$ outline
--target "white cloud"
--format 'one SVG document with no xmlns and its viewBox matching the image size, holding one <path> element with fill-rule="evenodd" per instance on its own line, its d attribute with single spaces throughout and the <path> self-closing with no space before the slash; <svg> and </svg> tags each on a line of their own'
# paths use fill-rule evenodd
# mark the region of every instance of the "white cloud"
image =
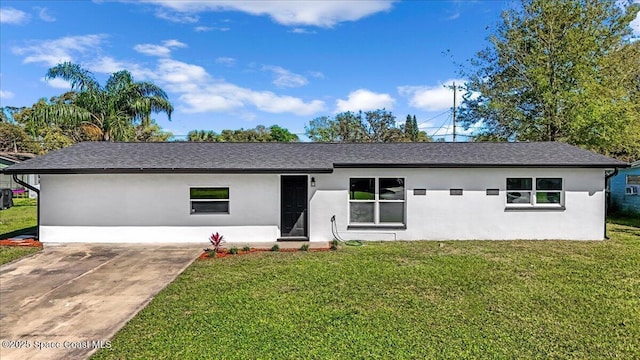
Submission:
<svg viewBox="0 0 640 360">
<path fill-rule="evenodd" d="M 71 83 L 63 79 L 57 78 L 50 79 L 42 78 L 39 80 L 45 83 L 51 87 L 58 89 L 62 89 L 71 90 Z"/>
<path fill-rule="evenodd" d="M 203 67 L 171 59 L 160 59 L 156 72 L 159 79 L 172 85 L 173 86 L 178 86 L 178 90 L 183 89 L 183 86 L 187 86 L 199 83 L 203 80 L 210 78 L 209 75 Z"/>
<path fill-rule="evenodd" d="M 172 59 L 166 56 L 158 58 L 156 65 L 152 67 L 141 64 L 123 61 L 102 54 L 100 47 L 107 35 L 86 35 L 65 37 L 53 40 L 33 41 L 24 46 L 11 49 L 15 54 L 24 56 L 24 63 L 43 63 L 49 66 L 53 66 L 63 61 L 75 61 L 93 73 L 110 74 L 122 70 L 128 70 L 136 79 L 153 81 L 169 92 L 178 97 L 177 107 L 184 112 L 192 113 L 230 110 L 249 112 L 256 110 L 272 113 L 290 113 L 298 115 L 311 115 L 325 110 L 325 103 L 319 99 L 306 101 L 300 98 L 246 88 L 213 77 L 201 66 Z M 187 46 L 176 40 L 165 40 L 160 46 L 170 49 Z M 69 88 L 67 84 L 58 79 L 48 80 L 48 85 L 57 88 Z M 219 58 L 219 62 L 228 63 L 234 62 L 233 58 Z M 4 91 L 3 96 L 8 97 L 10 93 Z"/>
<path fill-rule="evenodd" d="M 153 77 L 153 72 L 149 69 L 135 63 L 125 62 L 119 61 L 109 56 L 100 56 L 83 65 L 89 70 L 96 73 L 101 73 L 110 75 L 115 72 L 123 70 L 127 70 L 137 79 L 148 79 Z"/>
<path fill-rule="evenodd" d="M 290 96 L 283 96 L 267 91 L 257 91 L 245 88 L 232 84 L 223 82 L 208 85 L 201 89 L 202 91 L 186 93 L 179 98 L 190 106 L 185 112 L 225 111 L 241 108 L 248 106 L 255 106 L 258 110 L 270 113 L 292 113 L 298 115 L 310 115 L 318 112 L 324 110 L 324 102 L 318 100 L 314 100 L 310 102 L 305 102 L 301 99 Z"/>
<path fill-rule="evenodd" d="M 206 32 L 214 30 L 214 28 L 213 27 L 201 26 L 196 26 L 194 29 L 194 31 L 199 32 Z"/>
<path fill-rule="evenodd" d="M 14 97 L 14 95 L 11 91 L 1 90 L 0 91 L 0 99 L 10 99 Z"/>
<path fill-rule="evenodd" d="M 321 78 L 321 79 L 325 77 L 323 73 L 319 71 L 310 71 L 306 73 L 310 74 L 309 75 L 315 78 Z"/>
<path fill-rule="evenodd" d="M 261 69 L 272 72 L 276 76 L 272 83 L 277 86 L 282 88 L 287 87 L 291 88 L 300 87 L 308 84 L 308 80 L 303 76 L 299 74 L 294 73 L 288 70 L 278 66 L 272 66 L 266 65 Z"/>
<path fill-rule="evenodd" d="M 304 25 L 308 26 L 331 27 L 338 23 L 346 21 L 355 21 L 378 12 L 391 10 L 394 0 L 354 0 L 332 1 L 279 1 L 275 0 L 249 1 L 226 0 L 206 1 L 193 0 L 185 1 L 159 0 L 145 0 L 145 2 L 157 4 L 163 8 L 181 14 L 186 17 L 192 17 L 197 13 L 211 11 L 239 11 L 258 16 L 269 16 L 277 23 L 288 26 L 295 26 Z M 158 16 L 174 22 L 178 15 L 170 15 L 165 11 L 159 9 Z"/>
<path fill-rule="evenodd" d="M 91 53 L 94 54 L 100 52 L 100 46 L 107 35 L 99 34 L 90 35 L 70 36 L 52 40 L 45 40 L 31 41 L 25 46 L 12 48 L 12 52 L 17 55 L 24 55 L 23 63 L 43 63 L 49 66 L 53 66 L 62 62 L 69 61 L 76 61 L 77 57 Z"/>
<path fill-rule="evenodd" d="M 458 79 L 451 79 L 434 86 L 402 86 L 398 87 L 398 92 L 403 96 L 409 97 L 409 106 L 426 111 L 442 111 L 452 107 L 453 105 L 453 90 L 451 87 L 454 81 L 457 86 L 463 86 L 466 80 Z M 456 97 L 457 102 L 461 104 L 463 93 L 462 91 L 458 91 Z"/>
<path fill-rule="evenodd" d="M 175 39 L 168 39 L 170 40 L 165 40 L 163 43 L 164 46 L 171 48 L 183 48 L 187 47 L 187 44 L 181 42 Z"/>
<path fill-rule="evenodd" d="M 48 9 L 47 8 L 43 8 L 37 7 L 34 9 L 38 10 L 38 15 L 41 20 L 47 22 L 55 22 L 56 20 L 56 18 L 48 13 Z"/>
<path fill-rule="evenodd" d="M 0 23 L 7 24 L 19 25 L 27 23 L 30 17 L 30 15 L 23 11 L 10 7 L 2 7 L 0 10 Z"/>
<path fill-rule="evenodd" d="M 290 32 L 298 34 L 315 34 L 316 32 L 317 31 L 313 31 L 303 28 L 295 28 L 290 31 Z"/>
<path fill-rule="evenodd" d="M 635 36 L 640 36 L 640 13 L 638 13 L 638 14 L 634 20 L 630 23 L 630 27 L 631 27 Z"/>
<path fill-rule="evenodd" d="M 186 14 L 178 12 L 168 12 L 163 10 L 159 10 L 155 12 L 156 17 L 173 22 L 178 23 L 195 23 L 199 21 L 199 17 Z"/>
<path fill-rule="evenodd" d="M 145 55 L 154 56 L 165 57 L 170 55 L 171 51 L 168 47 L 152 44 L 136 44 L 133 49 L 138 52 Z"/>
<path fill-rule="evenodd" d="M 219 57 L 215 59 L 215 62 L 221 64 L 228 66 L 234 66 L 236 62 L 236 61 L 234 58 L 230 57 Z"/>
<path fill-rule="evenodd" d="M 179 108 L 186 113 L 215 112 L 237 110 L 243 110 L 247 107 L 254 107 L 258 110 L 271 113 L 291 113 L 299 115 L 309 115 L 317 113 L 325 109 L 325 103 L 319 100 L 314 100 L 307 102 L 297 97 L 279 95 L 268 91 L 258 91 L 242 87 L 210 76 L 203 67 L 171 59 L 160 59 L 155 70 L 148 70 L 147 76 L 171 92 L 179 94 L 179 100 L 184 104 Z"/>
<path fill-rule="evenodd" d="M 191 107 L 183 110 L 187 112 L 228 111 L 249 106 L 253 106 L 262 111 L 272 113 L 293 113 L 297 115 L 309 115 L 314 114 L 324 109 L 324 103 L 319 100 L 314 100 L 310 102 L 305 102 L 301 99 L 290 96 L 283 96 L 267 91 L 257 91 L 245 88 L 230 83 L 221 82 L 206 85 L 198 91 L 184 94 L 179 98 Z"/>
<path fill-rule="evenodd" d="M 151 56 L 166 57 L 170 56 L 172 48 L 183 48 L 188 46 L 186 44 L 174 39 L 169 40 L 164 40 L 163 45 L 149 44 L 138 44 L 134 46 L 134 50 L 140 53 Z"/>
<path fill-rule="evenodd" d="M 228 27 L 214 27 L 202 26 L 198 26 L 194 28 L 194 31 L 199 32 L 206 32 L 216 30 L 216 31 L 225 32 L 230 30 L 230 28 Z"/>
<path fill-rule="evenodd" d="M 375 93 L 366 89 L 358 89 L 358 90 L 351 92 L 346 100 L 340 99 L 336 101 L 336 113 L 348 111 L 366 111 L 380 109 L 392 109 L 395 101 L 389 94 L 381 93 Z"/>
</svg>

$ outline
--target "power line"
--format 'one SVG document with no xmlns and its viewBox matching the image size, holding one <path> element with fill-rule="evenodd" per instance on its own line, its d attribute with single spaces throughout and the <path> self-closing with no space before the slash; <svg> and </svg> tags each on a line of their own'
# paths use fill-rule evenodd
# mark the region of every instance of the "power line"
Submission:
<svg viewBox="0 0 640 360">
<path fill-rule="evenodd" d="M 422 124 L 424 124 L 441 116 L 445 114 L 446 114 L 450 113 L 450 109 L 449 109 L 445 111 L 426 120 L 419 123 L 418 122 L 418 126 Z"/>
<path fill-rule="evenodd" d="M 445 125 L 446 124 L 448 123 L 450 119 L 448 117 L 438 128 L 432 135 L 429 136 L 433 137 L 436 136 L 436 135 Z M 447 112 L 449 112 L 448 110 Z M 446 137 L 446 134 L 445 135 Z"/>
</svg>

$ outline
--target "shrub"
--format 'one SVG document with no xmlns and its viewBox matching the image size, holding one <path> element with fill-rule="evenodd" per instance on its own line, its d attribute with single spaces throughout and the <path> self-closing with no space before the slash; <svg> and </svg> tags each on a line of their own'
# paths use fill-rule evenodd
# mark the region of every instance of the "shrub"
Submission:
<svg viewBox="0 0 640 360">
<path fill-rule="evenodd" d="M 213 246 L 215 252 L 220 252 L 220 247 L 223 241 L 223 236 L 216 232 L 217 233 L 211 235 L 209 239 L 209 240 Z"/>
<path fill-rule="evenodd" d="M 271 251 L 276 252 L 278 252 L 280 248 L 279 249 L 279 245 L 276 244 L 272 246 Z"/>
<path fill-rule="evenodd" d="M 248 252 L 252 249 L 248 246 L 244 246 L 242 250 L 246 252 Z"/>
<path fill-rule="evenodd" d="M 301 251 L 308 251 L 309 249 L 309 245 L 307 244 L 303 244 L 300 248 Z"/>
<path fill-rule="evenodd" d="M 229 250 L 229 254 L 236 255 L 234 254 L 238 254 L 238 249 L 234 247 L 230 249 Z"/>
</svg>

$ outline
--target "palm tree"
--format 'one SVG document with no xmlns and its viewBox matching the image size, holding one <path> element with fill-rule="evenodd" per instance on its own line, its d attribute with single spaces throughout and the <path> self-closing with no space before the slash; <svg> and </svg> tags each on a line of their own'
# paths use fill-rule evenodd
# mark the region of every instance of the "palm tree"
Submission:
<svg viewBox="0 0 640 360">
<path fill-rule="evenodd" d="M 136 126 L 148 127 L 152 124 L 151 113 L 165 112 L 170 120 L 173 109 L 166 93 L 158 86 L 150 82 L 136 82 L 128 71 L 124 70 L 113 73 L 107 81 L 104 87 L 100 85 L 91 72 L 76 64 L 65 62 L 48 69 L 46 79 L 60 78 L 70 82 L 72 91 L 56 98 L 35 112 L 34 121 L 41 123 L 52 124 L 65 127 L 73 127 L 75 131 L 76 140 L 126 141 L 135 139 L 135 133 Z"/>
</svg>

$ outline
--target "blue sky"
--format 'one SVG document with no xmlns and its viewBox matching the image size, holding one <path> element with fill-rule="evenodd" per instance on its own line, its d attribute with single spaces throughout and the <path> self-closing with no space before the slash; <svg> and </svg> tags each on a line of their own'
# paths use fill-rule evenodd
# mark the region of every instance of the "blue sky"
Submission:
<svg viewBox="0 0 640 360">
<path fill-rule="evenodd" d="M 486 39 L 499 19 L 500 12 L 511 5 L 509 1 L 251 1 L 18 1 L 2 0 L 0 7 L 0 102 L 2 106 L 29 106 L 40 98 L 58 95 L 69 88 L 62 80 L 44 81 L 47 68 L 63 61 L 73 61 L 92 71 L 102 82 L 113 72 L 127 68 L 137 80 L 153 81 L 167 91 L 176 109 L 171 121 L 159 114 L 154 118 L 165 129 L 182 136 L 192 129 L 222 130 L 278 124 L 302 136 L 305 124 L 315 117 L 341 112 L 387 108 L 402 122 L 407 114 L 415 114 L 422 129 L 429 134 L 449 137 L 453 94 L 444 85 L 463 81 L 457 69 L 487 44 Z M 633 24 L 639 34 L 640 18 Z"/>
</svg>

